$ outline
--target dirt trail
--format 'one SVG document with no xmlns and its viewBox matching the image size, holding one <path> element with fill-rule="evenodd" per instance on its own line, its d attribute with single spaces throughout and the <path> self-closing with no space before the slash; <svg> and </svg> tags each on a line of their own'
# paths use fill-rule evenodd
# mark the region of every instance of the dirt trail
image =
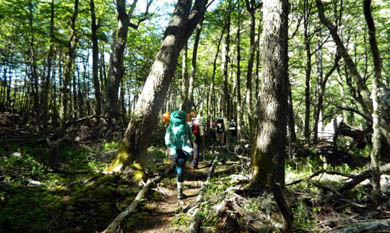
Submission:
<svg viewBox="0 0 390 233">
<path fill-rule="evenodd" d="M 160 233 L 179 232 L 186 231 L 186 229 L 177 229 L 178 225 L 174 226 L 172 222 L 176 217 L 183 214 L 181 210 L 187 207 L 195 202 L 203 181 L 207 180 L 207 176 L 210 166 L 207 161 L 201 161 L 199 164 L 198 169 L 193 169 L 192 165 L 187 162 L 185 170 L 184 193 L 187 197 L 178 202 L 176 187 L 176 174 L 174 170 L 169 176 L 169 183 L 160 183 L 157 188 L 161 193 L 165 193 L 162 198 L 162 200 L 153 200 L 149 198 L 150 192 L 143 205 L 143 206 L 147 207 L 149 215 L 141 219 L 136 225 L 134 231 L 136 233 Z"/>
</svg>

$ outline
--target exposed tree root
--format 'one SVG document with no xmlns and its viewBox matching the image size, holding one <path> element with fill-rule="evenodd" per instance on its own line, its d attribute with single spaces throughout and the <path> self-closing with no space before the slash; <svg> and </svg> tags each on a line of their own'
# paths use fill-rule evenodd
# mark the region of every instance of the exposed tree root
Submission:
<svg viewBox="0 0 390 233">
<path fill-rule="evenodd" d="M 218 161 L 218 156 L 216 156 L 212 163 L 212 164 L 209 170 L 208 175 L 206 182 L 203 183 L 196 200 L 195 205 L 191 210 L 193 211 L 191 222 L 192 222 L 188 230 L 189 233 L 195 233 L 199 232 L 200 227 L 202 219 L 200 218 L 198 214 L 200 210 L 200 206 L 203 199 L 204 193 L 206 189 L 210 182 L 211 177 L 214 171 L 216 164 L 217 159 Z"/>
<path fill-rule="evenodd" d="M 283 196 L 282 191 L 279 185 L 274 181 L 273 176 L 274 175 L 270 174 L 268 176 L 268 183 L 269 183 L 276 202 L 280 210 L 285 221 L 285 223 L 283 229 L 286 232 L 290 232 L 293 223 L 294 217 L 291 210 Z"/>
</svg>

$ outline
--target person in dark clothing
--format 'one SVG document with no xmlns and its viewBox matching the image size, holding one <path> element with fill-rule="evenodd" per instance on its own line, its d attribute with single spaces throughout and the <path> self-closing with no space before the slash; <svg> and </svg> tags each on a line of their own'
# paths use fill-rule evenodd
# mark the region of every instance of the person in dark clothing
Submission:
<svg viewBox="0 0 390 233">
<path fill-rule="evenodd" d="M 196 169 L 198 168 L 199 157 L 199 153 L 202 146 L 202 139 L 204 130 L 203 129 L 202 122 L 203 124 L 203 120 L 200 116 L 199 118 L 197 112 L 192 112 L 191 115 L 192 128 L 192 132 L 195 137 L 195 139 L 193 143 L 193 159 L 192 164 L 195 170 Z"/>
<path fill-rule="evenodd" d="M 224 145 L 225 130 L 224 121 L 222 117 L 217 117 L 215 128 L 216 135 L 217 141 L 221 147 L 222 146 Z"/>
<path fill-rule="evenodd" d="M 237 135 L 237 125 L 234 119 L 231 119 L 231 121 L 229 125 L 229 130 L 231 134 L 231 136 L 235 138 Z"/>
</svg>

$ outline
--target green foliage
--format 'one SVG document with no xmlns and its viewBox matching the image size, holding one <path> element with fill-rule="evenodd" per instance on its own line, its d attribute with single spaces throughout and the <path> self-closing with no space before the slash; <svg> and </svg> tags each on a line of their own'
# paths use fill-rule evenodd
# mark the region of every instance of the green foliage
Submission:
<svg viewBox="0 0 390 233">
<path fill-rule="evenodd" d="M 103 144 L 103 146 L 102 151 L 105 152 L 114 150 L 118 150 L 120 145 L 119 143 L 115 142 L 107 142 Z"/>
<path fill-rule="evenodd" d="M 317 211 L 321 209 L 317 207 L 315 208 L 311 208 L 307 206 L 303 200 L 299 200 L 296 207 L 292 209 L 295 223 L 294 224 L 304 231 L 311 231 L 314 229 L 316 229 L 316 225 L 317 221 L 315 217 L 316 216 L 312 214 L 314 209 L 314 212 L 319 212 Z"/>
<path fill-rule="evenodd" d="M 60 156 L 63 167 L 64 173 L 54 172 L 40 160 L 47 157 L 41 155 L 42 149 L 26 145 L 22 147 L 9 145 L 0 150 L 0 168 L 2 176 L 2 184 L 0 192 L 0 231 L 9 233 L 18 232 L 49 232 L 54 231 L 60 233 L 73 232 L 78 233 L 95 231 L 92 229 L 101 229 L 109 224 L 109 221 L 117 215 L 117 207 L 112 204 L 116 203 L 121 208 L 125 208 L 133 201 L 138 189 L 126 180 L 120 180 L 119 185 L 117 176 L 106 176 L 99 179 L 100 175 L 94 174 L 102 165 L 102 161 L 90 153 L 102 153 L 96 149 L 89 149 L 85 147 L 68 146 L 63 148 Z M 10 154 L 9 150 L 17 151 Z M 79 173 L 80 168 L 83 172 Z"/>
</svg>

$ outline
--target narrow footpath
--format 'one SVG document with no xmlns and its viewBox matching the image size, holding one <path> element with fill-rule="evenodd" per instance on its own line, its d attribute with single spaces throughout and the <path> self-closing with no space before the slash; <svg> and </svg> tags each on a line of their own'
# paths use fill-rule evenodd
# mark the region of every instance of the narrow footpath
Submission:
<svg viewBox="0 0 390 233">
<path fill-rule="evenodd" d="M 154 188 L 153 192 L 149 192 L 149 193 L 140 207 L 145 211 L 144 213 L 150 215 L 142 217 L 137 216 L 137 223 L 134 230 L 135 233 L 158 233 L 181 232 L 186 232 L 188 225 L 181 223 L 180 218 L 182 217 L 186 218 L 186 211 L 195 204 L 198 195 L 203 182 L 206 181 L 210 167 L 211 166 L 208 161 L 200 161 L 197 169 L 194 169 L 188 161 L 186 165 L 184 187 L 185 185 L 184 193 L 187 197 L 179 201 L 177 198 L 176 183 L 176 175 L 174 170 L 161 182 Z M 140 212 L 138 210 L 137 212 L 127 217 L 132 218 Z M 158 193 L 158 198 L 153 198 L 153 193 Z"/>
</svg>

